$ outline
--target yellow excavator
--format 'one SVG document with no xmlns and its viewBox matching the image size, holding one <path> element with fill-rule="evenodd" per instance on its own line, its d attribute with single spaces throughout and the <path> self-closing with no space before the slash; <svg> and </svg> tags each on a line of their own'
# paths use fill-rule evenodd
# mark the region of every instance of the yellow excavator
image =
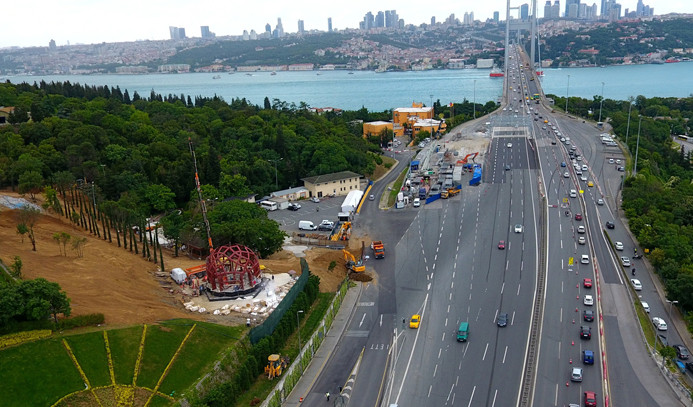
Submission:
<svg viewBox="0 0 693 407">
<path fill-rule="evenodd" d="M 268 363 L 265 368 L 265 372 L 270 380 L 281 375 L 288 365 L 288 358 L 283 358 L 278 354 L 272 354 L 268 356 Z"/>
<path fill-rule="evenodd" d="M 365 266 L 363 263 L 363 259 L 360 259 L 357 261 L 354 255 L 345 249 L 343 249 L 346 267 L 349 272 L 353 272 L 360 273 L 365 271 Z"/>
</svg>

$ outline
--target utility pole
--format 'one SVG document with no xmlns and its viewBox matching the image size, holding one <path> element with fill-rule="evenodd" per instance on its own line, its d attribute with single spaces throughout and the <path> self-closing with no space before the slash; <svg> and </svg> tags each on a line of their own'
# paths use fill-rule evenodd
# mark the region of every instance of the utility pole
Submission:
<svg viewBox="0 0 693 407">
<path fill-rule="evenodd" d="M 476 116 L 476 79 L 472 82 L 474 82 L 473 99 L 473 117 L 475 120 Z"/>
<path fill-rule="evenodd" d="M 638 154 L 639 146 L 640 132 L 641 128 L 642 116 L 640 116 L 638 129 L 638 133 L 636 145 L 636 153 L 635 158 L 634 169 L 633 174 L 636 175 L 637 173 L 637 168 Z"/>
<path fill-rule="evenodd" d="M 627 125 L 626 142 L 626 146 L 627 148 L 629 132 L 630 123 L 631 113 L 633 101 L 633 97 L 631 95 L 628 100 L 629 100 L 628 122 Z"/>
<path fill-rule="evenodd" d="M 569 93 L 569 89 L 570 75 L 568 75 L 567 87 L 566 96 L 565 111 L 567 115 L 568 112 L 568 105 Z"/>
<path fill-rule="evenodd" d="M 602 86 L 601 92 L 600 105 L 599 119 L 598 122 L 601 122 L 602 116 L 603 97 L 604 89 L 604 82 L 601 82 Z"/>
<path fill-rule="evenodd" d="M 277 167 L 277 162 L 283 160 L 283 158 L 278 158 L 280 159 L 270 159 L 266 160 L 269 162 L 273 162 L 274 163 L 275 171 L 275 188 L 278 188 L 278 182 Z"/>
</svg>

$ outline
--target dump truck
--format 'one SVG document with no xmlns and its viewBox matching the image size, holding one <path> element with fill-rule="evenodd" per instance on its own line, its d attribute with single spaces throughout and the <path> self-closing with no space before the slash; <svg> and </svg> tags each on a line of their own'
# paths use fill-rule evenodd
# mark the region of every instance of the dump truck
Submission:
<svg viewBox="0 0 693 407">
<path fill-rule="evenodd" d="M 373 254 L 376 259 L 381 259 L 385 257 L 384 250 L 384 246 L 382 242 L 383 241 L 373 241 L 371 244 L 371 249 L 373 250 Z"/>
</svg>

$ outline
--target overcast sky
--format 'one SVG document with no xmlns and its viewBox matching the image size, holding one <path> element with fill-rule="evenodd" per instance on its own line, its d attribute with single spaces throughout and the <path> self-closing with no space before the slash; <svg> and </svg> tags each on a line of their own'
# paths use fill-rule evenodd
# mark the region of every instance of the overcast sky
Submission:
<svg viewBox="0 0 693 407">
<path fill-rule="evenodd" d="M 500 11 L 503 19 L 506 0 L 498 0 L 445 2 L 352 0 L 344 2 L 312 0 L 119 0 L 9 0 L 3 2 L 0 24 L 0 48 L 11 46 L 47 46 L 52 38 L 59 45 L 85 43 L 116 42 L 148 39 L 157 40 L 169 38 L 169 26 L 184 27 L 188 37 L 199 37 L 201 25 L 208 25 L 217 36 L 242 34 L 243 30 L 263 32 L 266 22 L 276 27 L 277 19 L 281 17 L 285 33 L 296 32 L 298 19 L 304 20 L 305 29 L 327 30 L 327 17 L 332 17 L 333 29 L 356 28 L 366 12 L 394 9 L 407 24 L 429 23 L 432 15 L 440 22 L 453 13 L 461 20 L 465 12 L 473 12 L 476 20 L 491 18 L 494 11 Z M 693 2 L 689 0 L 644 0 L 645 4 L 655 8 L 655 14 L 680 13 L 693 13 Z M 622 10 L 635 8 L 638 0 L 621 0 Z M 537 0 L 538 16 L 542 17 L 545 0 Z M 530 0 L 511 0 L 511 6 L 516 7 Z M 600 6 L 602 0 L 586 0 L 590 6 L 594 1 Z M 562 13 L 566 0 L 560 0 Z"/>
</svg>

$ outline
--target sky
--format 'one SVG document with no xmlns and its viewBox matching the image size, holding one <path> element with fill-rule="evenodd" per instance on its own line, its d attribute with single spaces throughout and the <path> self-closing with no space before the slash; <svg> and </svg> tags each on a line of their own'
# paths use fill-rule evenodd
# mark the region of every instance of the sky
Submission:
<svg viewBox="0 0 693 407">
<path fill-rule="evenodd" d="M 206 25 L 219 36 L 243 34 L 243 30 L 262 32 L 268 22 L 274 29 L 280 17 L 286 33 L 296 32 L 298 19 L 304 20 L 305 30 L 327 30 L 327 19 L 331 16 L 334 29 L 357 28 L 365 13 L 395 9 L 406 24 L 430 23 L 431 17 L 435 16 L 437 21 L 444 21 L 452 12 L 461 21 L 465 12 L 473 12 L 476 20 L 491 18 L 494 11 L 500 11 L 504 20 L 506 0 L 440 2 L 351 0 L 347 2 L 338 2 L 314 0 L 88 0 L 15 0 L 3 2 L 0 26 L 0 48 L 15 46 L 47 46 L 52 38 L 58 45 L 169 39 L 169 26 L 184 27 L 188 37 L 200 37 L 200 26 Z M 655 8 L 655 14 L 680 13 L 693 13 L 693 2 L 689 0 L 644 0 L 645 4 Z M 620 0 L 623 9 L 635 9 L 638 0 Z M 545 0 L 537 0 L 538 16 L 542 17 Z M 511 7 L 518 7 L 530 0 L 511 0 Z M 590 5 L 595 2 L 600 6 L 601 0 L 581 0 Z M 565 0 L 560 0 L 562 12 Z"/>
</svg>

